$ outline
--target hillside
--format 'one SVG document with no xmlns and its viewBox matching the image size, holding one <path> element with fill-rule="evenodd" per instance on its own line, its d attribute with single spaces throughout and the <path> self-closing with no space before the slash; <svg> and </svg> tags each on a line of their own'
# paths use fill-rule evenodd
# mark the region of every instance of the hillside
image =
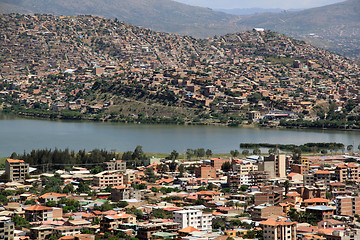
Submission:
<svg viewBox="0 0 360 240">
<path fill-rule="evenodd" d="M 197 39 L 192 37 L 152 31 L 148 29 L 137 27 L 114 20 L 91 16 L 59 17 L 48 15 L 26 15 L 12 14 L 0 16 L 0 40 L 2 47 L 0 51 L 0 109 L 22 115 L 46 118 L 81 119 L 128 122 L 194 124 L 223 124 L 237 126 L 247 119 L 249 112 L 256 110 L 263 116 L 274 111 L 287 111 L 293 119 L 322 120 L 321 126 L 338 128 L 345 125 L 340 121 L 346 121 L 346 127 L 360 128 L 360 117 L 358 119 L 360 86 L 359 66 L 353 61 L 302 42 L 271 31 L 252 31 L 226 35 L 209 39 Z M 261 124 L 274 124 L 270 121 L 265 120 Z"/>
<path fill-rule="evenodd" d="M 233 23 L 240 17 L 233 15 L 213 11 L 207 8 L 195 7 L 169 0 L 79 0 L 75 1 L 71 0 L 0 0 L 0 12 L 7 13 L 41 13 L 70 16 L 83 15 L 95 15 L 113 19 L 116 18 L 120 20 L 134 25 L 146 27 L 158 31 L 171 32 L 183 35 L 191 35 L 197 37 L 208 37 L 216 35 L 220 35 L 232 32 L 236 32 L 245 29 Z"/>
<path fill-rule="evenodd" d="M 350 57 L 360 59 L 360 0 L 347 0 L 347 1 L 322 7 L 314 8 L 295 12 L 267 13 L 259 14 L 248 16 L 243 16 L 241 20 L 236 23 L 243 25 L 261 27 L 282 33 L 294 37 L 306 40 L 313 44 Z"/>
</svg>

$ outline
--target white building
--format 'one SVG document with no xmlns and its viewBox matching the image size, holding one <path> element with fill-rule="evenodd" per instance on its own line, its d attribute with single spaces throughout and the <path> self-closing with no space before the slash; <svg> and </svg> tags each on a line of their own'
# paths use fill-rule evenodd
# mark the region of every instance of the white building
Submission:
<svg viewBox="0 0 360 240">
<path fill-rule="evenodd" d="M 179 223 L 180 223 L 180 227 L 181 229 L 186 227 L 191 226 L 199 230 L 206 231 L 211 231 L 212 229 L 212 219 L 213 217 L 211 213 L 205 215 L 202 211 L 198 210 L 182 210 L 180 211 L 175 211 L 173 214 L 173 218 L 174 222 Z"/>
</svg>

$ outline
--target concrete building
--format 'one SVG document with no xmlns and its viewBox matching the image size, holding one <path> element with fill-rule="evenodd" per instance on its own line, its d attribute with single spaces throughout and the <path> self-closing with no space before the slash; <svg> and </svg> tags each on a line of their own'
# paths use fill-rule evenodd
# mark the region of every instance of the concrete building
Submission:
<svg viewBox="0 0 360 240">
<path fill-rule="evenodd" d="M 250 183 L 250 179 L 248 174 L 241 174 L 233 173 L 229 173 L 227 177 L 227 181 L 229 188 L 236 191 L 237 190 L 243 185 L 249 185 Z"/>
<path fill-rule="evenodd" d="M 198 178 L 216 178 L 216 168 L 209 166 L 199 166 L 199 167 L 195 169 L 195 176 Z"/>
<path fill-rule="evenodd" d="M 10 217 L 0 217 L 0 239 L 9 240 L 14 239 L 14 223 L 12 222 Z"/>
<path fill-rule="evenodd" d="M 286 178 L 286 156 L 284 155 L 275 155 L 273 154 L 267 157 L 264 157 L 264 160 L 259 162 L 259 171 L 265 171 L 269 174 L 269 178 Z"/>
<path fill-rule="evenodd" d="M 34 205 L 30 207 L 25 209 L 25 219 L 31 222 L 50 221 L 54 220 L 53 219 L 53 210 L 51 207 L 47 207 L 38 205 Z"/>
<path fill-rule="evenodd" d="M 261 113 L 258 111 L 251 111 L 250 113 L 249 111 L 248 118 L 250 120 L 257 120 L 261 119 Z"/>
<path fill-rule="evenodd" d="M 278 220 L 273 219 L 269 219 L 265 221 L 260 222 L 260 226 L 262 227 L 263 231 L 264 240 L 292 240 L 297 239 L 297 229 L 296 227 L 297 223 L 289 220 L 285 220 L 281 218 L 276 219 Z"/>
<path fill-rule="evenodd" d="M 283 215 L 283 208 L 279 206 L 274 206 L 270 204 L 261 204 L 261 205 L 254 207 L 252 214 L 252 219 L 256 221 L 265 220 L 269 218 L 275 218 Z"/>
<path fill-rule="evenodd" d="M 131 187 L 118 186 L 114 186 L 116 187 L 113 187 L 111 193 L 111 197 L 112 201 L 121 201 L 127 199 L 132 199 L 141 200 L 143 192 L 141 190 L 137 190 Z"/>
<path fill-rule="evenodd" d="M 29 172 L 29 164 L 26 163 L 22 160 L 11 159 L 7 159 L 5 162 L 5 172 L 7 175 L 10 181 L 17 181 L 21 182 L 25 180 L 26 176 Z"/>
<path fill-rule="evenodd" d="M 123 175 L 118 174 L 117 171 L 105 171 L 95 175 L 93 181 L 94 186 L 102 187 L 113 186 L 123 186 Z"/>
<path fill-rule="evenodd" d="M 341 164 L 336 166 L 335 173 L 336 179 L 340 182 L 345 182 L 348 180 L 357 181 L 355 180 L 359 179 L 359 167 L 358 165 L 350 164 Z"/>
<path fill-rule="evenodd" d="M 226 162 L 230 162 L 230 160 L 229 159 L 217 158 L 211 158 L 210 161 L 211 168 L 212 167 L 216 169 L 221 169 L 222 165 Z"/>
<path fill-rule="evenodd" d="M 212 229 L 212 214 L 204 214 L 202 211 L 198 210 L 183 210 L 179 211 L 175 211 L 173 214 L 173 221 L 177 223 L 180 223 L 180 229 L 182 229 L 186 227 L 191 226 L 197 229 L 204 231 L 211 231 Z"/>
<path fill-rule="evenodd" d="M 104 162 L 106 172 L 107 171 L 116 171 L 114 170 L 125 172 L 126 170 L 126 161 L 120 160 L 116 160 L 115 158 L 113 159 L 108 162 Z"/>
<path fill-rule="evenodd" d="M 360 215 L 360 197 L 348 196 L 339 196 L 334 199 L 336 209 L 336 213 L 337 215 L 348 216 L 353 216 L 356 214 Z"/>
<path fill-rule="evenodd" d="M 231 165 L 233 166 L 233 171 L 237 173 L 242 175 L 243 174 L 247 174 L 253 171 L 258 171 L 258 165 L 256 164 L 254 164 L 251 162 L 244 164 L 235 164 Z"/>
</svg>

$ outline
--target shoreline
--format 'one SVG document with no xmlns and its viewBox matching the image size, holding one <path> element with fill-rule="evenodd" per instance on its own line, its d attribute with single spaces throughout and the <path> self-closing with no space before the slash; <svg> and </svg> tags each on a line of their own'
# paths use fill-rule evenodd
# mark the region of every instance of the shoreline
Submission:
<svg viewBox="0 0 360 240">
<path fill-rule="evenodd" d="M 166 123 L 159 122 L 161 123 L 155 122 L 140 122 L 135 120 L 130 122 L 125 120 L 107 119 L 97 119 L 93 118 L 93 119 L 88 118 L 76 119 L 61 118 L 61 114 L 54 118 L 46 117 L 42 117 L 37 114 L 31 114 L 10 112 L 6 112 L 0 111 L 0 116 L 11 116 L 15 119 L 29 119 L 50 121 L 79 122 L 85 122 L 108 123 L 133 124 L 156 125 L 172 125 L 177 126 L 175 125 L 182 126 L 180 125 L 187 126 L 213 126 L 222 127 L 237 128 L 260 129 L 274 129 L 301 130 L 333 131 L 356 132 L 360 132 L 360 129 L 354 129 L 332 128 L 303 127 L 275 126 L 268 126 L 252 124 L 240 124 L 237 126 L 232 126 L 228 124 L 213 122 L 192 122 L 176 123 L 170 122 Z"/>
</svg>

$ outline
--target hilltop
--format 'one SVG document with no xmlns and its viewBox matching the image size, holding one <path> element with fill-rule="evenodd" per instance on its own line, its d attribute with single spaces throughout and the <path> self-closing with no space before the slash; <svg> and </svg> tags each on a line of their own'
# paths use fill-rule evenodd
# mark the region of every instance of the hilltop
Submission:
<svg viewBox="0 0 360 240">
<path fill-rule="evenodd" d="M 173 34 L 156 32 L 145 28 L 141 28 L 114 20 L 91 16 L 59 17 L 48 15 L 25 15 L 13 14 L 0 16 L 1 39 L 0 62 L 1 76 L 0 93 L 3 97 L 2 106 L 5 112 L 14 112 L 18 114 L 50 118 L 90 119 L 95 120 L 150 122 L 157 123 L 223 124 L 236 126 L 248 119 L 248 114 L 255 110 L 259 115 L 251 115 L 250 120 L 259 120 L 260 115 L 265 117 L 259 124 L 280 124 L 269 120 L 277 115 L 273 111 L 286 111 L 285 115 L 293 119 L 304 120 L 316 121 L 313 127 L 323 126 L 340 128 L 345 125 L 340 121 L 346 121 L 347 128 L 360 128 L 360 123 L 357 116 L 359 99 L 359 67 L 357 62 L 312 46 L 303 41 L 299 41 L 271 31 L 251 31 L 225 35 L 209 39 L 196 39 L 192 37 Z"/>
<path fill-rule="evenodd" d="M 67 0 L 58 1 L 54 0 L 0 0 L 0 13 L 39 13 L 68 16 L 84 15 L 89 14 L 120 20 L 138 26 L 142 26 L 157 31 L 168 32 L 200 38 L 205 38 L 243 31 L 250 30 L 256 27 L 262 27 L 269 30 L 279 32 L 295 38 L 307 41 L 316 46 L 356 59 L 360 59 L 360 0 L 348 0 L 341 3 L 299 11 L 283 11 L 279 13 L 261 13 L 263 9 L 246 9 L 251 12 L 259 12 L 259 14 L 248 15 L 239 9 L 215 11 L 207 8 L 192 6 L 169 0 L 81 0 L 77 1 Z M 270 9 L 267 11 L 280 11 L 277 9 Z"/>
<path fill-rule="evenodd" d="M 294 37 L 308 41 L 313 44 L 347 56 L 360 59 L 360 0 L 347 0 L 347 1 L 326 6 L 299 11 L 287 11 L 279 13 L 265 13 L 248 16 L 243 16 L 241 20 L 237 22 L 239 25 L 254 26 L 261 27 L 282 33 Z"/>
<path fill-rule="evenodd" d="M 234 15 L 213 11 L 207 8 L 195 7 L 169 0 L 79 0 L 75 1 L 71 0 L 64 0 L 60 1 L 54 0 L 0 0 L 0 12 L 7 13 L 40 13 L 69 16 L 83 15 L 90 14 L 114 19 L 116 18 L 122 21 L 138 26 L 146 27 L 158 31 L 171 32 L 183 35 L 190 35 L 196 37 L 208 37 L 216 35 L 221 35 L 232 32 L 236 32 L 245 29 L 233 23 L 240 18 Z"/>
</svg>

